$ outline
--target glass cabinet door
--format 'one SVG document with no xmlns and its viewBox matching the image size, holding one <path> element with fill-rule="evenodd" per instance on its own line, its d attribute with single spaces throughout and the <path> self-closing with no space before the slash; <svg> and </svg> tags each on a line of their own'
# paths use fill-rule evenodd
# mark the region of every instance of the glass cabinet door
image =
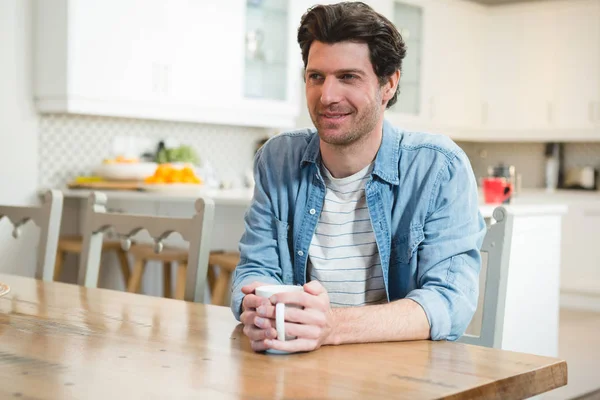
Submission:
<svg viewBox="0 0 600 400">
<path fill-rule="evenodd" d="M 403 58 L 401 77 L 399 82 L 400 90 L 397 102 L 390 110 L 405 114 L 420 115 L 421 95 L 421 70 L 422 48 L 422 8 L 420 7 L 399 2 L 394 2 L 394 15 L 393 22 L 400 33 L 406 45 L 407 50 L 404 60 Z"/>
<path fill-rule="evenodd" d="M 274 100 L 286 100 L 288 60 L 287 52 L 288 24 L 288 0 L 246 0 L 245 58 L 244 79 L 244 97 Z"/>
</svg>

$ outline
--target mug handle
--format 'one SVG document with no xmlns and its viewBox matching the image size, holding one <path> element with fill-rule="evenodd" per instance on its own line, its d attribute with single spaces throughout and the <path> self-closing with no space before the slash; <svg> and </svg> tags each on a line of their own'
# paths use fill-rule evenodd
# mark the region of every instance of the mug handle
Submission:
<svg viewBox="0 0 600 400">
<path fill-rule="evenodd" d="M 276 303 L 276 323 L 277 339 L 280 341 L 286 341 L 285 328 L 285 303 Z"/>
</svg>

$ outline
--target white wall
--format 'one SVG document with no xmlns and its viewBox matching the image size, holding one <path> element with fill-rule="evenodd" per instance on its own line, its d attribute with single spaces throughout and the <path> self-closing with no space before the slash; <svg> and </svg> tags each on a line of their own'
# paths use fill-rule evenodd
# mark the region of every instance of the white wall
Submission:
<svg viewBox="0 0 600 400">
<path fill-rule="evenodd" d="M 17 204 L 36 201 L 35 191 L 37 186 L 38 166 L 38 118 L 33 106 L 32 81 L 33 70 L 32 49 L 32 0 L 0 0 L 0 204 Z M 13 272 L 32 277 L 35 267 L 35 253 L 31 248 L 31 243 L 36 243 L 39 230 L 35 227 L 25 230 L 23 236 L 17 242 L 11 237 L 12 227 L 5 219 L 0 223 L 0 272 Z"/>
<path fill-rule="evenodd" d="M 0 5 L 0 203 L 5 204 L 33 201 L 37 185 L 38 151 L 38 138 L 37 134 L 38 118 L 33 104 L 32 16 L 32 0 L 1 0 Z"/>
</svg>

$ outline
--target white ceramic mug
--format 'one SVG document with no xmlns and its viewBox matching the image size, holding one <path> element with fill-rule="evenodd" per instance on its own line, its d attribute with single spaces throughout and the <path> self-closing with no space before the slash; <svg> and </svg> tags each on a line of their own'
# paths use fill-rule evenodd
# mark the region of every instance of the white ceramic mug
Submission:
<svg viewBox="0 0 600 400">
<path fill-rule="evenodd" d="M 270 285 L 266 286 L 260 286 L 255 289 L 255 294 L 260 297 L 269 298 L 277 293 L 292 292 L 303 292 L 304 290 L 302 286 L 286 285 Z M 286 304 L 282 303 L 277 303 L 275 307 L 276 311 L 276 323 L 277 339 L 280 341 L 292 340 L 297 338 L 294 336 L 287 336 L 285 333 L 285 310 Z M 286 354 L 288 353 L 270 349 L 266 351 L 268 352 L 276 354 Z M 299 306 L 289 304 L 287 307 L 300 308 Z"/>
</svg>

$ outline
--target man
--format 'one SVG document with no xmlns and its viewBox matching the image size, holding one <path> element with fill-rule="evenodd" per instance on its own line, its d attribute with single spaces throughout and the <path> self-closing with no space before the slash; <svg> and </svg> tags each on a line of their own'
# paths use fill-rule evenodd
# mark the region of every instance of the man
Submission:
<svg viewBox="0 0 600 400">
<path fill-rule="evenodd" d="M 486 227 L 479 212 L 476 183 L 467 156 L 452 141 L 443 136 L 404 132 L 391 126 L 384 118 L 384 111 L 396 102 L 402 60 L 405 54 L 404 42 L 392 23 L 363 3 L 352 2 L 311 8 L 302 18 L 298 39 L 304 61 L 307 105 L 316 130 L 301 130 L 272 137 L 258 152 L 255 161 L 255 190 L 253 202 L 245 217 L 246 228 L 240 243 L 241 259 L 234 276 L 232 288 L 232 311 L 241 322 L 254 350 L 311 351 L 328 344 L 357 343 L 422 339 L 455 340 L 463 334 L 476 308 L 480 265 L 480 249 Z M 286 308 L 286 334 L 298 339 L 283 342 L 276 340 L 273 305 L 279 302 L 300 305 L 301 309 Z M 304 284 L 304 292 L 278 294 L 267 300 L 254 295 L 255 288 L 267 284 Z"/>
</svg>

